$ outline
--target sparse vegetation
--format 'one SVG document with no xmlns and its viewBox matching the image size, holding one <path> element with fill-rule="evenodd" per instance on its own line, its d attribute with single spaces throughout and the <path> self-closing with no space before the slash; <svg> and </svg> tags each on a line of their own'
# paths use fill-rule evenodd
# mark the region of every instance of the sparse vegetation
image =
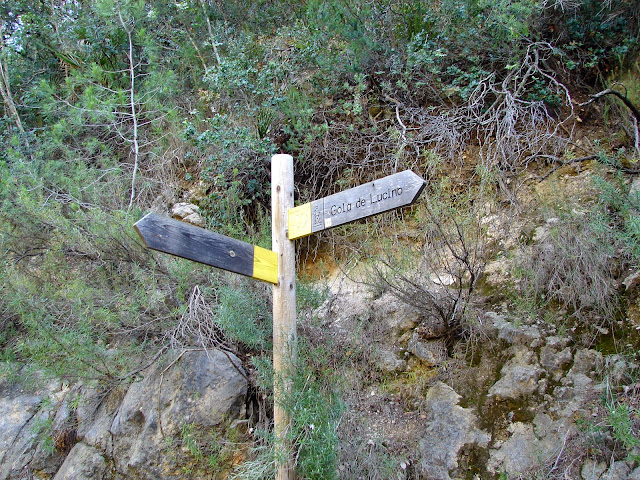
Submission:
<svg viewBox="0 0 640 480">
<path fill-rule="evenodd" d="M 296 201 L 308 201 L 408 168 L 427 179 L 429 186 L 414 208 L 328 231 L 298 242 L 298 260 L 329 258 L 348 265 L 357 255 L 370 269 L 361 280 L 443 321 L 449 332 L 448 347 L 459 341 L 474 343 L 486 297 L 562 331 L 588 330 L 589 339 L 611 336 L 637 347 L 638 284 L 633 277 L 640 265 L 640 195 L 636 180 L 640 150 L 638 134 L 640 25 L 636 2 L 621 0 L 454 0 L 415 2 L 399 0 L 299 2 L 110 1 L 84 2 L 7 0 L 0 7 L 0 278 L 0 379 L 11 380 L 40 372 L 70 381 L 79 379 L 107 390 L 132 378 L 169 348 L 220 348 L 242 359 L 256 407 L 253 452 L 242 467 L 231 465 L 232 443 L 205 444 L 187 424 L 180 440 L 202 467 L 246 478 L 265 478 L 273 467 L 273 444 L 268 435 L 273 377 L 269 369 L 271 324 L 268 288 L 145 249 L 130 226 L 149 209 L 167 213 L 173 204 L 184 201 L 198 205 L 208 227 L 269 248 L 269 157 L 276 152 L 295 156 Z M 357 373 L 375 346 L 364 318 L 350 339 L 337 341 L 325 332 L 316 314 L 329 297 L 327 288 L 304 283 L 299 288 L 300 309 L 307 315 L 299 330 L 309 356 L 302 355 L 289 408 L 298 420 L 290 432 L 303 478 L 392 477 L 409 459 L 378 444 L 355 444 L 348 460 L 340 443 L 339 420 L 349 406 L 338 379 L 363 385 L 383 377 L 381 372 Z M 603 421 L 621 448 L 637 456 L 638 407 L 629 396 L 611 395 Z M 511 259 L 509 277 L 495 292 L 484 286 L 486 264 L 499 257 Z M 587 170 L 591 179 L 562 194 L 565 176 L 580 177 Z M 560 191 L 537 192 L 543 181 Z"/>
</svg>

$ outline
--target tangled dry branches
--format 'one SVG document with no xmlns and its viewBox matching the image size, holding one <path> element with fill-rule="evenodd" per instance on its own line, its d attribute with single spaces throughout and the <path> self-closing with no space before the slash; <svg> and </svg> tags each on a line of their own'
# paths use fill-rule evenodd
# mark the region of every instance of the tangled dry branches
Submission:
<svg viewBox="0 0 640 480">
<path fill-rule="evenodd" d="M 428 178 L 431 172 L 427 158 L 431 155 L 450 165 L 458 167 L 463 164 L 463 153 L 472 142 L 479 146 L 479 158 L 472 159 L 503 176 L 516 176 L 533 161 L 555 162 L 560 160 L 571 136 L 571 128 L 567 126 L 574 117 L 571 99 L 568 89 L 548 73 L 546 65 L 554 53 L 550 44 L 536 43 L 530 45 L 520 62 L 514 65 L 502 80 L 492 74 L 481 80 L 465 103 L 453 108 L 419 107 L 407 104 L 383 94 L 386 104 L 382 110 L 385 114 L 374 117 L 363 110 L 362 117 L 337 117 L 326 112 L 316 115 L 315 122 L 329 126 L 322 135 L 309 144 L 299 170 L 315 198 L 371 180 L 371 175 L 390 174 L 405 169 L 413 169 Z M 549 103 L 555 104 L 555 112 L 549 111 Z"/>
</svg>

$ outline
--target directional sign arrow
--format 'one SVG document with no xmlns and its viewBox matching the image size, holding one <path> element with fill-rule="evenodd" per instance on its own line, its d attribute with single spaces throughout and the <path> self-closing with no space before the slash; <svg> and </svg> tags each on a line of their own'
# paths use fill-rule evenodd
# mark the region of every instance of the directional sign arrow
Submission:
<svg viewBox="0 0 640 480">
<path fill-rule="evenodd" d="M 422 191 L 426 184 L 424 180 L 410 170 L 406 170 L 311 202 L 288 210 L 288 236 L 290 240 L 303 237 L 319 231 L 340 225 L 414 203 Z"/>
<path fill-rule="evenodd" d="M 159 251 L 247 276 L 274 284 L 278 284 L 278 257 L 275 252 L 256 246 L 179 221 L 150 213 L 133 225 L 147 247 Z"/>
</svg>

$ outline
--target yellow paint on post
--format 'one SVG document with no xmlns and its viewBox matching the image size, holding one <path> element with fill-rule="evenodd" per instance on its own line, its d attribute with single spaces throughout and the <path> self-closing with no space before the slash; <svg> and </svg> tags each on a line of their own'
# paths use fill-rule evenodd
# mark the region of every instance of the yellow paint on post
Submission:
<svg viewBox="0 0 640 480">
<path fill-rule="evenodd" d="M 261 280 L 274 284 L 278 284 L 278 255 L 274 252 L 254 245 L 253 273 L 252 277 Z"/>
<path fill-rule="evenodd" d="M 305 203 L 305 204 L 292 208 L 288 210 L 288 236 L 289 240 L 293 240 L 299 238 L 310 235 L 312 232 L 311 217 L 311 203 Z"/>
</svg>

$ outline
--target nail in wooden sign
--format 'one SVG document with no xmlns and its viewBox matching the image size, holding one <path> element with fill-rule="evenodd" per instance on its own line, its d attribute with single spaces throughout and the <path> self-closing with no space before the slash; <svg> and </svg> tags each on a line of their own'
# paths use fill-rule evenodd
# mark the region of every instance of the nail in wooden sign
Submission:
<svg viewBox="0 0 640 480">
<path fill-rule="evenodd" d="M 309 235 L 313 233 L 414 203 L 426 184 L 422 178 L 410 170 L 385 177 L 293 208 L 288 210 L 288 238 L 291 240 Z"/>
<path fill-rule="evenodd" d="M 159 251 L 243 275 L 274 284 L 278 284 L 278 258 L 275 252 L 256 246 L 176 220 L 150 213 L 133 225 L 147 247 Z"/>
</svg>

